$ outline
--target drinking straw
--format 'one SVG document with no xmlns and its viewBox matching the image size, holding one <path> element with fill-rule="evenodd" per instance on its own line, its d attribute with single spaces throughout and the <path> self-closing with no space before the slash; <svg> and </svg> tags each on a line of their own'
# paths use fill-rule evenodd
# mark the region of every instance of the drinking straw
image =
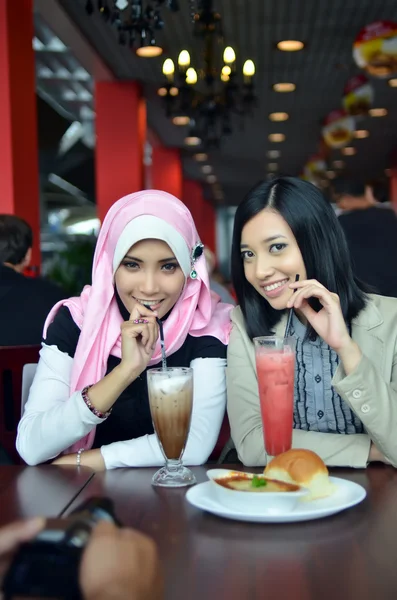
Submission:
<svg viewBox="0 0 397 600">
<path fill-rule="evenodd" d="M 293 312 L 293 307 L 291 307 L 289 311 L 286 328 L 285 331 L 284 337 L 287 337 L 290 328 Z M 296 274 L 295 278 L 295 282 L 299 281 L 300 275 L 298 274 Z"/>
<path fill-rule="evenodd" d="M 156 321 L 159 327 L 160 335 L 160 342 L 162 358 L 162 368 L 165 369 L 167 368 L 167 364 L 165 346 L 163 327 L 162 321 L 157 317 L 156 316 Z M 144 305 L 145 307 L 151 310 L 153 309 L 149 306 L 150 305 L 145 304 Z"/>
</svg>

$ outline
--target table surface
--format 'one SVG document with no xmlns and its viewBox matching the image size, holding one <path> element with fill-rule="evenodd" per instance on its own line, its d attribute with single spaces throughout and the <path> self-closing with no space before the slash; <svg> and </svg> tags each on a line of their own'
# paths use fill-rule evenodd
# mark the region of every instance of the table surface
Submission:
<svg viewBox="0 0 397 600">
<path fill-rule="evenodd" d="M 24 518 L 40 514 L 47 517 L 55 517 L 61 515 L 95 474 L 91 469 L 84 467 L 77 469 L 73 466 L 42 465 L 37 467 L 17 466 L 0 466 L 0 526 L 20 518 Z"/>
<path fill-rule="evenodd" d="M 114 500 L 116 512 L 123 524 L 136 528 L 152 536 L 158 544 L 166 582 L 166 600 L 226 598 L 230 600 L 252 600 L 268 598 L 307 600 L 355 600 L 381 600 L 395 598 L 397 591 L 397 471 L 384 465 L 374 465 L 365 470 L 343 469 L 331 469 L 331 474 L 361 484 L 368 492 L 367 498 L 358 506 L 333 516 L 318 520 L 291 524 L 259 524 L 238 522 L 222 519 L 194 508 L 184 499 L 187 488 L 173 489 L 151 487 L 151 478 L 156 469 L 122 469 L 96 474 L 68 509 L 67 514 L 88 497 L 105 495 Z M 198 482 L 205 481 L 207 466 L 193 468 Z M 241 471 L 242 466 L 228 465 Z"/>
</svg>

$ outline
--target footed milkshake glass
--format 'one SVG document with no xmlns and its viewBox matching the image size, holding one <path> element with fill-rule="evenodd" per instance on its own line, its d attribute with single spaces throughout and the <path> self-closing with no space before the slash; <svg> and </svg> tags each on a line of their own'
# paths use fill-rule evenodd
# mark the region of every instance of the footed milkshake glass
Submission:
<svg viewBox="0 0 397 600">
<path fill-rule="evenodd" d="M 165 459 L 165 466 L 156 472 L 152 479 L 152 484 L 165 487 L 180 487 L 195 484 L 196 480 L 192 472 L 182 464 L 182 457 L 186 444 L 189 432 L 193 405 L 193 369 L 185 367 L 169 367 L 164 369 L 163 368 L 149 369 L 147 373 L 148 392 L 151 415 L 154 429 L 161 449 Z"/>
</svg>

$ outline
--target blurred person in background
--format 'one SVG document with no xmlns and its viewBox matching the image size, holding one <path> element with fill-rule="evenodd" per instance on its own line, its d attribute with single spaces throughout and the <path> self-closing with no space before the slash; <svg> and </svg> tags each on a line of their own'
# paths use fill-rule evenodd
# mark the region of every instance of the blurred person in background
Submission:
<svg viewBox="0 0 397 600">
<path fill-rule="evenodd" d="M 205 247 L 204 252 L 205 257 L 209 276 L 210 280 L 210 289 L 220 296 L 222 302 L 229 304 L 235 305 L 235 300 L 224 283 L 224 279 L 222 275 L 216 267 L 216 258 L 214 253 L 207 247 Z"/>
<path fill-rule="evenodd" d="M 55 284 L 40 277 L 35 278 L 27 277 L 22 273 L 29 265 L 31 260 L 33 239 L 32 230 L 27 222 L 17 216 L 1 214 L 0 219 L 0 346 L 40 345 L 42 338 L 43 327 L 46 318 L 52 307 L 58 302 L 66 297 L 65 292 Z"/>
<path fill-rule="evenodd" d="M 349 180 L 340 179 L 333 182 L 333 199 L 337 203 L 339 220 L 346 237 L 353 264 L 354 273 L 359 279 L 373 287 L 376 293 L 386 296 L 397 297 L 397 216 L 388 203 L 379 202 L 375 196 L 373 185 Z M 380 189 L 376 186 L 376 193 L 378 197 Z"/>
</svg>

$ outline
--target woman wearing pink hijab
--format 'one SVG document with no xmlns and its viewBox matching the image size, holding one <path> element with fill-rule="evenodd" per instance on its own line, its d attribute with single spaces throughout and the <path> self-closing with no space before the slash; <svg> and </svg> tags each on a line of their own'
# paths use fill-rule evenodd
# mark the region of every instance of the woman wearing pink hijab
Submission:
<svg viewBox="0 0 397 600">
<path fill-rule="evenodd" d="M 223 418 L 226 400 L 225 370 L 231 306 L 219 302 L 219 298 L 211 293 L 204 255 L 197 231 L 190 213 L 184 204 L 167 192 L 148 190 L 123 197 L 111 207 L 102 225 L 95 251 L 91 286 L 86 286 L 80 296 L 56 304 L 47 318 L 39 364 L 18 429 L 17 448 L 22 458 L 32 466 L 64 454 L 56 462 L 60 464 L 83 464 L 98 469 L 163 465 L 164 460 L 152 426 L 147 392 L 146 371 L 148 367 L 161 366 L 161 353 L 156 315 L 163 323 L 168 366 L 191 366 L 194 371 L 194 403 L 190 433 L 183 460 L 186 465 L 202 464 L 207 460 L 215 445 Z"/>
</svg>

